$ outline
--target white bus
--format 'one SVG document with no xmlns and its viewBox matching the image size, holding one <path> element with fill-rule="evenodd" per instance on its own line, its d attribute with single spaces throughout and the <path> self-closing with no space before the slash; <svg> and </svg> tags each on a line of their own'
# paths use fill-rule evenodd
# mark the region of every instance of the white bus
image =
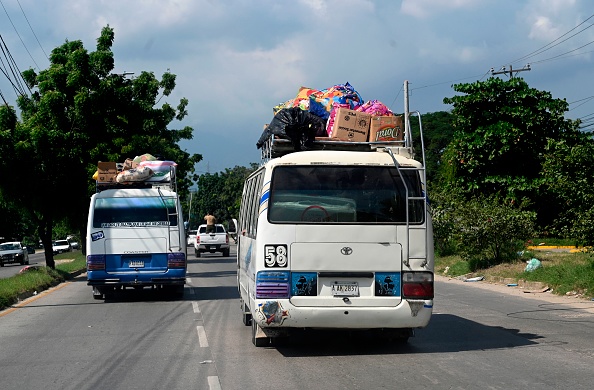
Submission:
<svg viewBox="0 0 594 390">
<path fill-rule="evenodd" d="M 426 327 L 432 314 L 434 291 L 434 259 L 432 227 L 426 197 L 424 164 L 414 159 L 410 134 L 405 134 L 406 141 L 386 143 L 360 143 L 317 141 L 310 147 L 325 150 L 312 150 L 283 154 L 284 140 L 271 138 L 268 152 L 279 157 L 269 159 L 245 181 L 239 221 L 239 237 L 237 255 L 238 281 L 244 325 L 252 327 L 252 340 L 255 346 L 267 346 L 277 337 L 288 335 L 293 328 L 374 330 L 399 341 L 407 341 L 416 328 Z"/>
<path fill-rule="evenodd" d="M 177 193 L 171 185 L 154 184 L 141 182 L 134 184 L 119 184 L 98 186 L 98 192 L 91 197 L 88 220 L 86 244 L 87 254 L 87 280 L 93 291 L 93 298 L 102 299 L 117 291 L 128 287 L 139 289 L 146 287 L 155 288 L 181 296 L 185 285 L 187 265 L 186 242 L 181 205 Z"/>
</svg>

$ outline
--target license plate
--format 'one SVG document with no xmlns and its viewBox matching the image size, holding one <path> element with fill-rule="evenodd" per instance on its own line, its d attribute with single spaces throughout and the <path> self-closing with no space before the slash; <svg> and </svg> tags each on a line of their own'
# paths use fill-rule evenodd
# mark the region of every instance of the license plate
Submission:
<svg viewBox="0 0 594 390">
<path fill-rule="evenodd" d="M 143 268 L 144 266 L 144 261 L 130 261 L 129 263 L 129 267 L 132 268 Z"/>
<path fill-rule="evenodd" d="M 332 285 L 332 296 L 359 296 L 359 287 L 357 282 L 337 282 Z"/>
</svg>

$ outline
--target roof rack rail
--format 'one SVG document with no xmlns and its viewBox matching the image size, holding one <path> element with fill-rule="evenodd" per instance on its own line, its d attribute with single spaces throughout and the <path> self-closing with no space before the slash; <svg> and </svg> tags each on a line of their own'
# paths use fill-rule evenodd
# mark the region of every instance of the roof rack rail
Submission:
<svg viewBox="0 0 594 390">
<path fill-rule="evenodd" d="M 358 151 L 363 152 L 374 151 L 380 148 L 388 148 L 407 149 L 409 154 L 412 152 L 411 148 L 405 145 L 405 140 L 391 141 L 365 142 L 346 141 L 338 139 L 325 137 L 317 137 L 300 150 L 296 150 L 294 144 L 291 140 L 272 135 L 266 141 L 262 147 L 261 152 L 261 160 L 262 164 L 273 158 L 281 157 L 287 154 L 301 151 L 318 150 Z"/>
</svg>

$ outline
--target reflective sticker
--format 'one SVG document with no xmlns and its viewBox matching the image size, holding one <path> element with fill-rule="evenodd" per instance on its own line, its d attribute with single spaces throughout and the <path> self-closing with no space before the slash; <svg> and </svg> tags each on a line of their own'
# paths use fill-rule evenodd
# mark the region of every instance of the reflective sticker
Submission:
<svg viewBox="0 0 594 390">
<path fill-rule="evenodd" d="M 291 296 L 317 296 L 317 273 L 291 273 Z"/>
<path fill-rule="evenodd" d="M 387 273 L 377 272 L 375 275 L 375 296 L 401 296 L 401 280 L 400 273 Z"/>
<path fill-rule="evenodd" d="M 103 231 L 99 231 L 91 234 L 91 237 L 92 241 L 95 241 L 106 238 Z"/>
</svg>

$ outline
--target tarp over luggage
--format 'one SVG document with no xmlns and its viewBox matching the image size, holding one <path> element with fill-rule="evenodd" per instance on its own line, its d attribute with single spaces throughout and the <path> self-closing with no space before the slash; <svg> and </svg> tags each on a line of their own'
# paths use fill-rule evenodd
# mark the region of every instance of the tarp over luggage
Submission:
<svg viewBox="0 0 594 390">
<path fill-rule="evenodd" d="M 256 144 L 257 148 L 261 148 L 267 140 L 272 135 L 290 139 L 296 151 L 308 148 L 308 144 L 314 141 L 316 136 L 327 136 L 325 128 L 325 120 L 298 107 L 284 108 L 276 113 L 269 125 L 266 126 L 260 138 Z"/>
</svg>

